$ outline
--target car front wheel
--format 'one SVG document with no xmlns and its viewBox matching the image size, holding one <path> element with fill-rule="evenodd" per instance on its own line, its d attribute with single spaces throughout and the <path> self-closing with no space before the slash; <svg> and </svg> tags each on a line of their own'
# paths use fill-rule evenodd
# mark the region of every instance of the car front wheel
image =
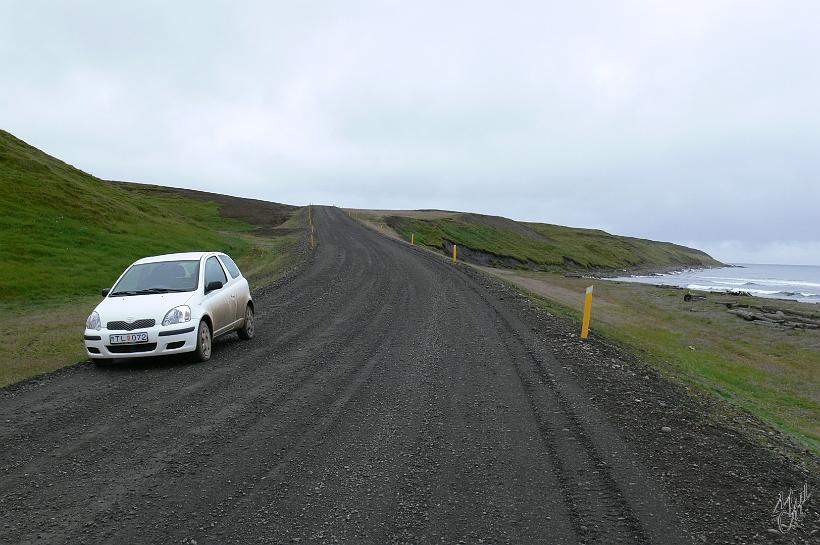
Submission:
<svg viewBox="0 0 820 545">
<path fill-rule="evenodd" d="M 254 322 L 254 313 L 252 307 L 249 305 L 247 305 L 243 325 L 238 331 L 238 336 L 243 340 L 248 340 L 253 338 L 255 325 Z"/>
<path fill-rule="evenodd" d="M 196 360 L 200 362 L 205 362 L 210 359 L 212 350 L 212 334 L 208 323 L 203 319 L 199 324 L 197 335 L 197 344 L 195 354 Z"/>
</svg>

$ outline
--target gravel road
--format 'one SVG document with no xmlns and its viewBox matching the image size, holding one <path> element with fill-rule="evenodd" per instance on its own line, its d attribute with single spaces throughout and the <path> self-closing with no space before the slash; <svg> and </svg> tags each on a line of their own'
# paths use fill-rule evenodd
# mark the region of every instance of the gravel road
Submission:
<svg viewBox="0 0 820 545">
<path fill-rule="evenodd" d="M 212 360 L 205 364 L 156 360 L 98 368 L 87 363 L 0 391 L 0 542 L 5 543 L 642 543 L 668 544 L 700 542 L 685 501 L 673 501 L 658 465 L 650 468 L 645 445 L 630 436 L 565 361 L 557 359 L 558 350 L 511 300 L 509 294 L 468 268 L 368 230 L 335 208 L 315 208 L 319 245 L 298 276 L 257 294 L 257 337 L 244 343 L 232 336 L 216 343 Z"/>
</svg>

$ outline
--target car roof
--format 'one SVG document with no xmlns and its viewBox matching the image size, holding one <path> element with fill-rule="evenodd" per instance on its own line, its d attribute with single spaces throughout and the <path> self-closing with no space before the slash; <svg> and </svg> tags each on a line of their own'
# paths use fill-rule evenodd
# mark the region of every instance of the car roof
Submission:
<svg viewBox="0 0 820 545">
<path fill-rule="evenodd" d="M 203 257 L 208 255 L 220 253 L 221 252 L 188 252 L 184 253 L 177 253 L 146 257 L 138 260 L 133 264 L 139 264 L 160 262 L 169 261 L 183 261 L 185 260 L 190 261 L 199 260 Z"/>
</svg>

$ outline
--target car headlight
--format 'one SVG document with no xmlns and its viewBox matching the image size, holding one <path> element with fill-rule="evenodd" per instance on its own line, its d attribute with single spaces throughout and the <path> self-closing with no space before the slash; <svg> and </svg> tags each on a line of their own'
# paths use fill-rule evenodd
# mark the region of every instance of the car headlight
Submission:
<svg viewBox="0 0 820 545">
<path fill-rule="evenodd" d="M 165 316 L 161 324 L 164 326 L 186 322 L 191 320 L 191 309 L 187 305 L 183 305 L 171 309 Z"/>
<path fill-rule="evenodd" d="M 99 331 L 101 328 L 101 321 L 99 315 L 96 311 L 93 311 L 87 319 L 86 324 L 86 329 L 90 329 Z"/>
</svg>

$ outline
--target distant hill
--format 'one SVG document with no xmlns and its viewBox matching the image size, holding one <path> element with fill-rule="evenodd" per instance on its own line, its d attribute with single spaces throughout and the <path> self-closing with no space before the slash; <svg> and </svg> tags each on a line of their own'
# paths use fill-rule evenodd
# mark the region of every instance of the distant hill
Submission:
<svg viewBox="0 0 820 545">
<path fill-rule="evenodd" d="M 262 230 L 273 230 L 293 214 L 297 207 L 188 190 L 104 181 L 63 162 L 31 146 L 7 132 L 0 130 L 0 302 L 33 303 L 95 293 L 110 284 L 128 264 L 143 256 L 182 251 L 215 249 L 241 256 L 252 247 L 245 234 Z"/>
<path fill-rule="evenodd" d="M 284 238 L 300 230 L 289 221 L 300 208 L 287 205 L 184 189 L 101 180 L 55 158 L 0 130 L 0 303 L 38 303 L 91 294 L 108 285 L 129 264 L 142 256 L 179 251 L 218 249 L 239 256 L 284 251 L 285 245 L 258 244 L 250 234 Z M 413 232 L 418 243 L 447 252 L 457 243 L 462 259 L 493 266 L 570 271 L 661 270 L 692 266 L 716 266 L 721 264 L 702 251 L 668 243 L 612 235 L 602 231 L 514 221 L 502 217 L 434 210 L 420 211 L 358 211 L 385 223 L 408 240 Z M 271 268 L 253 260 L 260 275 L 269 275 Z"/>
<path fill-rule="evenodd" d="M 439 211 L 358 211 L 386 224 L 407 240 L 415 233 L 416 242 L 449 254 L 453 244 L 457 244 L 459 255 L 465 260 L 484 265 L 526 269 L 606 273 L 625 270 L 636 272 L 669 270 L 687 267 L 718 266 L 723 264 L 702 251 L 675 244 L 609 234 L 600 230 L 576 228 L 547 224 L 520 222 L 501 217 L 467 213 Z"/>
</svg>

